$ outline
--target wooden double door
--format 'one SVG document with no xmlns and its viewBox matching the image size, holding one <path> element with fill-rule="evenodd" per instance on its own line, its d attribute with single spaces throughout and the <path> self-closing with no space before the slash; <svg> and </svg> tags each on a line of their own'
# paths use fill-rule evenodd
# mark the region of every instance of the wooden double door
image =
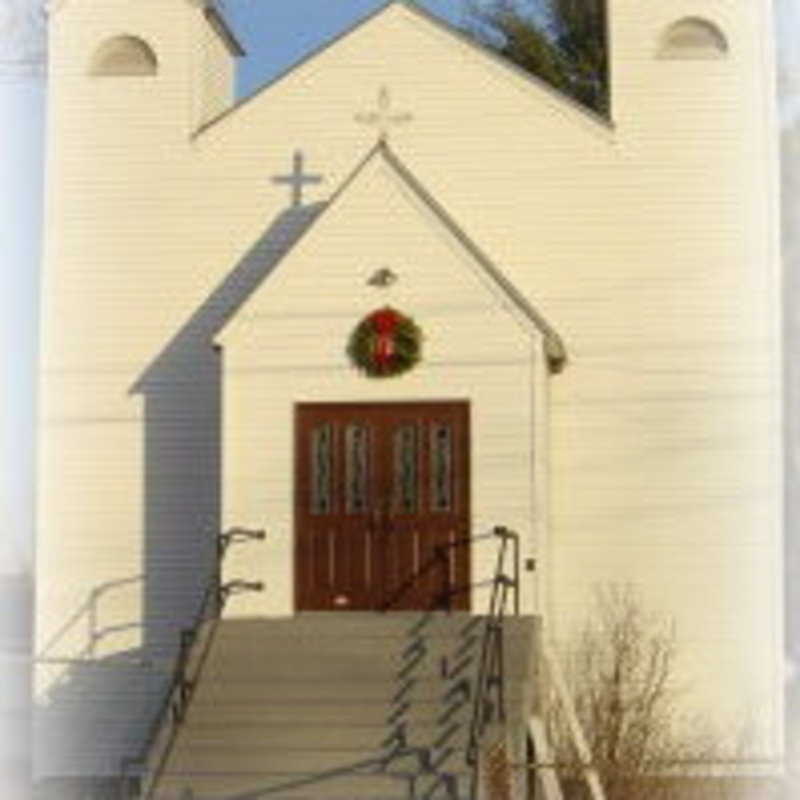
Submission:
<svg viewBox="0 0 800 800">
<path fill-rule="evenodd" d="M 301 404 L 296 407 L 295 466 L 295 563 L 296 603 L 298 610 L 395 610 L 449 608 L 469 608 L 469 422 L 469 405 L 465 402 L 423 402 L 419 403 L 341 404 Z"/>
</svg>

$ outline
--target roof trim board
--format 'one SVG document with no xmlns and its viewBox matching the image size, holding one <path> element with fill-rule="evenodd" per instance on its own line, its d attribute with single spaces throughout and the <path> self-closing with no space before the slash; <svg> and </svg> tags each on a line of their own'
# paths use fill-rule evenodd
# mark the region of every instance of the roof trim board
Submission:
<svg viewBox="0 0 800 800">
<path fill-rule="evenodd" d="M 536 310 L 490 258 L 464 231 L 447 211 L 421 183 L 396 155 L 385 141 L 381 139 L 375 148 L 395 170 L 425 205 L 429 208 L 460 244 L 483 269 L 490 279 L 512 303 L 515 308 L 543 334 L 549 363 L 554 372 L 560 372 L 567 361 L 566 349 L 560 336 L 549 322 Z"/>
<path fill-rule="evenodd" d="M 212 2 L 208 2 L 204 8 L 204 16 L 216 33 L 226 46 L 231 54 L 236 57 L 242 57 L 246 54 L 245 50 L 219 10 Z"/>
</svg>

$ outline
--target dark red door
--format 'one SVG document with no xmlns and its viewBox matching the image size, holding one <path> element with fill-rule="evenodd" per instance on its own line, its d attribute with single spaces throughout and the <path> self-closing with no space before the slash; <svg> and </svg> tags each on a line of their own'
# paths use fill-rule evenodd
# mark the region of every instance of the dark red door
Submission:
<svg viewBox="0 0 800 800">
<path fill-rule="evenodd" d="M 469 406 L 464 401 L 391 404 L 301 404 L 296 409 L 295 573 L 298 610 L 331 610 L 469 608 L 469 548 L 463 541 L 469 534 Z"/>
</svg>

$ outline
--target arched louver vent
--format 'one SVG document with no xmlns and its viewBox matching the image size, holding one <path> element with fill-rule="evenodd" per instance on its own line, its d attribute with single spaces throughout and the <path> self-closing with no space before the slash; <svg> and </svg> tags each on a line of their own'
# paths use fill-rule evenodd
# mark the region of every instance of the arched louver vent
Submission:
<svg viewBox="0 0 800 800">
<path fill-rule="evenodd" d="M 158 62 L 154 51 L 144 40 L 133 36 L 124 35 L 115 37 L 106 41 L 99 46 L 92 59 L 89 72 L 95 76 L 145 76 L 156 75 L 158 68 Z"/>
<path fill-rule="evenodd" d="M 670 26 L 661 38 L 659 54 L 663 58 L 679 60 L 708 59 L 716 59 L 723 58 L 727 55 L 729 48 L 727 40 L 721 30 L 713 23 L 707 20 L 698 18 L 684 18 Z"/>
</svg>

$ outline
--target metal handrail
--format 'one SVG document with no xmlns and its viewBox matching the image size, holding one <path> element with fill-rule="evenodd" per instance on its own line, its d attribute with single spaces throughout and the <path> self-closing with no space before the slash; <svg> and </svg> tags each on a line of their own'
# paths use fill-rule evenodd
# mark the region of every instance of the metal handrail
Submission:
<svg viewBox="0 0 800 800">
<path fill-rule="evenodd" d="M 511 593 L 512 609 L 514 616 L 520 615 L 520 547 L 518 534 L 503 526 L 496 526 L 491 531 L 473 536 L 460 538 L 436 547 L 433 556 L 421 565 L 395 592 L 383 606 L 386 611 L 422 577 L 438 566 L 442 567 L 445 578 L 443 591 L 437 598 L 449 612 L 453 596 L 472 590 L 476 584 L 471 582 L 463 586 L 452 586 L 447 561 L 447 551 L 469 545 L 475 542 L 492 538 L 500 540 L 493 577 L 487 582 L 492 588 L 482 639 L 477 679 L 473 697 L 473 705 L 466 756 L 466 763 L 473 768 L 473 795 L 476 791 L 480 742 L 486 727 L 496 717 L 501 722 L 505 721 L 504 621 Z M 510 542 L 511 576 L 507 572 L 507 559 L 509 555 Z M 496 694 L 494 703 L 491 698 L 492 693 Z"/>
<path fill-rule="evenodd" d="M 388 611 L 423 577 L 438 567 L 444 576 L 442 590 L 435 598 L 444 610 L 451 611 L 453 597 L 470 591 L 478 586 L 495 584 L 496 576 L 482 584 L 470 581 L 460 586 L 453 586 L 450 575 L 447 553 L 458 548 L 468 546 L 480 541 L 503 537 L 512 541 L 513 552 L 512 557 L 513 578 L 511 578 L 512 586 L 519 587 L 520 561 L 519 536 L 505 527 L 498 526 L 487 532 L 460 538 L 433 547 L 434 555 L 422 563 L 390 596 L 381 606 L 381 610 Z M 517 589 L 513 595 L 514 607 L 514 615 L 520 615 L 519 594 Z"/>
<path fill-rule="evenodd" d="M 551 643 L 546 639 L 543 643 L 544 656 L 555 688 L 556 694 L 566 718 L 569 732 L 579 760 L 582 776 L 592 800 L 605 800 L 605 794 L 598 770 L 594 764 L 592 754 L 576 711 L 572 697 L 561 669 L 559 660 Z"/>
<path fill-rule="evenodd" d="M 472 769 L 472 785 L 471 794 L 474 799 L 478 794 L 478 784 L 479 754 L 482 737 L 488 725 L 496 719 L 502 723 L 506 720 L 505 694 L 504 622 L 509 598 L 509 589 L 513 592 L 513 611 L 516 616 L 519 612 L 519 535 L 504 527 L 496 527 L 491 533 L 500 539 L 492 586 L 492 591 L 481 644 L 481 651 L 477 678 L 473 698 L 473 706 L 466 752 L 466 762 Z M 510 541 L 512 550 L 512 578 L 506 573 L 506 562 Z"/>
<path fill-rule="evenodd" d="M 184 718 L 195 686 L 188 674 L 194 649 L 200 638 L 201 629 L 205 623 L 219 618 L 230 595 L 246 591 L 263 591 L 263 583 L 235 580 L 223 585 L 221 574 L 222 561 L 228 548 L 234 543 L 250 540 L 263 540 L 267 534 L 262 530 L 248 530 L 241 528 L 234 528 L 218 536 L 216 540 L 215 561 L 211 577 L 203 593 L 198 608 L 189 626 L 180 631 L 177 654 L 174 660 L 170 680 L 158 710 L 149 727 L 139 755 L 122 759 L 120 773 L 123 795 L 129 798 L 137 796 L 147 797 L 165 763 L 178 729 Z M 160 735 L 164 730 L 169 730 L 166 743 L 154 766 L 147 770 L 147 763 Z M 145 776 L 139 775 L 143 768 Z"/>
</svg>

